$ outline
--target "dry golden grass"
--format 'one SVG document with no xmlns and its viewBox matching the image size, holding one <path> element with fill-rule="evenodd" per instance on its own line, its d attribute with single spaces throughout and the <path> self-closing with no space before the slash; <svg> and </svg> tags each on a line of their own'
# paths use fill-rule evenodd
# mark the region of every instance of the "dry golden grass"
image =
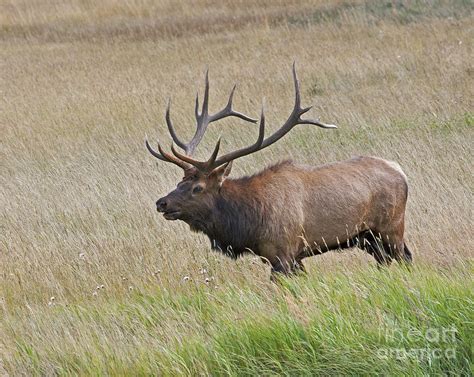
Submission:
<svg viewBox="0 0 474 377">
<path fill-rule="evenodd" d="M 273 290 L 266 268 L 251 257 L 232 262 L 210 251 L 206 237 L 190 233 L 185 224 L 165 221 L 155 211 L 154 201 L 172 189 L 182 173 L 173 166 L 155 161 L 144 148 L 144 138 L 167 140 L 163 114 L 168 95 L 173 97 L 172 117 L 180 133 L 189 137 L 193 130 L 193 100 L 196 89 L 202 90 L 203 72 L 209 66 L 211 82 L 211 110 L 221 107 L 234 81 L 239 81 L 235 107 L 256 117 L 265 96 L 269 128 L 275 129 L 292 107 L 291 61 L 296 60 L 305 104 L 315 104 L 312 114 L 340 126 L 336 131 L 300 126 L 275 147 L 235 162 L 233 176 L 256 172 L 268 164 L 287 157 L 316 165 L 364 153 L 398 161 L 406 172 L 410 186 L 406 232 L 416 263 L 445 268 L 473 258 L 474 205 L 473 180 L 474 117 L 473 16 L 468 2 L 405 14 L 404 8 L 388 10 L 356 1 L 352 7 L 341 1 L 243 1 L 180 3 L 169 1 L 87 1 L 55 2 L 4 0 L 0 3 L 1 90 L 0 139 L 0 314 L 4 326 L 0 349 L 9 372 L 27 373 L 28 368 L 17 357 L 15 342 L 23 338 L 48 355 L 47 345 L 57 350 L 74 345 L 74 325 L 48 323 L 51 296 L 57 306 L 79 304 L 98 309 L 106 301 L 125 302 L 133 292 L 151 292 L 158 286 L 171 292 L 186 292 L 190 285 L 183 283 L 183 276 L 191 276 L 197 284 L 202 284 L 201 268 L 207 269 L 219 291 L 235 286 Z M 218 135 L 223 134 L 224 150 L 249 143 L 256 135 L 256 128 L 244 123 L 224 122 L 212 126 L 198 154 L 205 157 Z M 321 269 L 355 269 L 373 261 L 356 251 L 313 258 L 309 263 L 309 274 L 318 274 Z M 171 323 L 160 329 L 161 336 L 179 342 L 192 332 L 192 322 L 186 331 L 174 332 Z M 110 345 L 117 340 L 112 337 L 103 341 Z M 43 328 L 52 325 L 50 334 Z"/>
</svg>

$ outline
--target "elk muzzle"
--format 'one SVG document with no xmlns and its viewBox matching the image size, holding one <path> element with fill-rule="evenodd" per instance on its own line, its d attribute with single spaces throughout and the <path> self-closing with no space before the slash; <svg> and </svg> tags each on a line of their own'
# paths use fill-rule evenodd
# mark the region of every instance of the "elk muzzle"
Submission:
<svg viewBox="0 0 474 377">
<path fill-rule="evenodd" d="M 166 220 L 176 220 L 179 216 L 181 211 L 171 208 L 170 203 L 168 196 L 161 198 L 156 202 L 157 211 L 164 214 L 163 215 Z"/>
</svg>

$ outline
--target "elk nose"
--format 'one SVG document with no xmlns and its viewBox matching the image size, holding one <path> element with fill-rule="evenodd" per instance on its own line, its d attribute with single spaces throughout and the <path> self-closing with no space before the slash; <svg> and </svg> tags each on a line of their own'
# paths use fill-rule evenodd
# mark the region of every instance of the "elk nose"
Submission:
<svg viewBox="0 0 474 377">
<path fill-rule="evenodd" d="M 166 210 L 167 206 L 167 202 L 165 198 L 160 198 L 156 203 L 157 208 L 158 212 L 162 212 Z"/>
</svg>

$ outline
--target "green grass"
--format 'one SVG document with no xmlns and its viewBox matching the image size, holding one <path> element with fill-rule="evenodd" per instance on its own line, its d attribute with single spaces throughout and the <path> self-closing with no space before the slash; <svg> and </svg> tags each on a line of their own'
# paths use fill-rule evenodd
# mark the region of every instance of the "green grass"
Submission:
<svg viewBox="0 0 474 377">
<path fill-rule="evenodd" d="M 33 375 L 52 374 L 121 375 L 127 374 L 144 375 L 206 374 L 219 375 L 390 375 L 398 374 L 419 375 L 470 375 L 472 371 L 472 350 L 474 339 L 474 286 L 469 275 L 472 269 L 466 266 L 444 271 L 424 266 L 408 271 L 395 266 L 389 270 L 362 269 L 348 273 L 341 269 L 330 273 L 315 274 L 284 280 L 272 290 L 230 286 L 218 288 L 190 281 L 182 292 L 171 292 L 158 286 L 150 287 L 145 291 L 132 293 L 122 302 L 99 297 L 100 303 L 52 306 L 48 318 L 35 317 L 21 323 L 31 329 L 30 340 L 15 345 L 17 356 Z M 83 329 L 84 333 L 63 338 L 62 330 L 72 329 Z M 171 338 L 162 335 L 172 325 L 179 336 Z M 57 324 L 54 336 L 44 325 L 51 322 Z M 43 336 L 50 339 L 52 347 L 49 351 L 42 344 Z M 8 331 L 14 332 L 19 324 L 12 324 Z M 95 323 L 89 334 L 86 324 Z M 147 341 L 143 342 L 144 333 L 150 334 Z M 138 345 L 133 341 L 138 337 L 142 338 Z"/>
</svg>

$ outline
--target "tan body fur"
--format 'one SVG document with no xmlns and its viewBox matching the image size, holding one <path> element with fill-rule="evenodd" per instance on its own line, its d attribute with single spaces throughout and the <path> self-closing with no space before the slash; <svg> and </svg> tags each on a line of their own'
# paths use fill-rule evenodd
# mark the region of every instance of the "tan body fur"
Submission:
<svg viewBox="0 0 474 377">
<path fill-rule="evenodd" d="M 333 163 L 317 167 L 302 165 L 287 161 L 268 168 L 252 177 L 234 180 L 229 179 L 223 182 L 221 195 L 252 199 L 258 220 L 262 211 L 265 223 L 260 229 L 257 244 L 252 251 L 268 260 L 277 271 L 288 272 L 295 267 L 301 266 L 300 261 L 305 257 L 334 249 L 355 246 L 370 238 L 361 236 L 370 230 L 375 238 L 379 237 L 386 253 L 373 247 L 364 247 L 381 262 L 387 262 L 392 258 L 399 260 L 405 259 L 404 251 L 405 247 L 403 238 L 405 209 L 407 198 L 407 188 L 406 177 L 396 163 L 373 157 L 358 157 L 346 161 Z"/>
</svg>

